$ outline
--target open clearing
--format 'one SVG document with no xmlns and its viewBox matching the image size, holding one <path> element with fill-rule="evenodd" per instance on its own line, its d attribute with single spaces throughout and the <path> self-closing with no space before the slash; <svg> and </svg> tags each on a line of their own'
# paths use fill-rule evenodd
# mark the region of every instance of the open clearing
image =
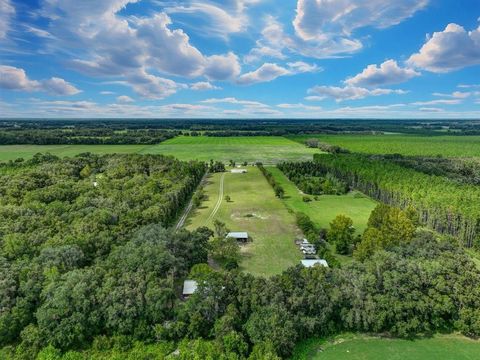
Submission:
<svg viewBox="0 0 480 360">
<path fill-rule="evenodd" d="M 249 166 L 246 174 L 217 173 L 210 176 L 204 189 L 208 199 L 204 201 L 201 207 L 193 211 L 186 222 L 187 228 L 194 229 L 200 226 L 208 226 L 213 229 L 213 221 L 217 219 L 225 223 L 231 231 L 247 231 L 251 237 L 253 241 L 242 247 L 242 257 L 240 268 L 255 275 L 268 276 L 277 274 L 291 266 L 298 264 L 301 258 L 301 254 L 294 243 L 295 238 L 299 233 L 295 225 L 294 215 L 288 212 L 282 201 L 275 197 L 273 190 L 259 170 L 255 167 Z M 224 179 L 223 195 L 220 200 L 220 188 L 222 176 Z M 223 199 L 228 194 L 231 198 L 231 202 L 227 202 Z M 214 216 L 209 216 L 217 209 Z M 220 206 L 216 207 L 217 202 Z"/>
<path fill-rule="evenodd" d="M 0 145 L 0 161 L 11 160 L 21 157 L 27 159 L 40 152 L 44 153 L 48 152 L 61 157 L 70 156 L 85 152 L 89 152 L 101 154 L 110 153 L 131 153 L 171 155 L 181 160 L 195 160 L 208 161 L 212 159 L 227 162 L 231 160 L 238 162 L 252 162 L 259 161 L 269 165 L 282 161 L 303 161 L 312 160 L 314 154 L 320 151 L 316 149 L 310 149 L 297 142 L 281 137 L 270 136 L 260 137 L 205 137 L 201 136 L 195 137 L 181 136 L 155 145 Z"/>
<path fill-rule="evenodd" d="M 299 345 L 293 359 L 298 360 L 387 360 L 475 360 L 479 358 L 480 350 L 480 341 L 475 341 L 459 335 L 438 335 L 434 337 L 414 340 L 391 339 L 365 336 L 359 335 L 342 335 L 328 341 L 311 339 Z"/>
<path fill-rule="evenodd" d="M 366 227 L 371 211 L 375 208 L 376 202 L 370 198 L 358 192 L 353 192 L 343 195 L 324 195 L 318 196 L 318 200 L 314 200 L 314 196 L 308 196 L 313 200 L 307 203 L 303 201 L 303 194 L 280 170 L 275 167 L 267 167 L 272 174 L 279 185 L 283 187 L 285 191 L 285 197 L 283 200 L 288 207 L 296 212 L 302 212 L 308 215 L 316 225 L 327 228 L 329 224 L 337 215 L 342 214 L 352 218 L 354 226 L 359 233 L 363 232 Z"/>
<path fill-rule="evenodd" d="M 253 162 L 258 161 L 268 164 L 276 163 L 282 161 L 303 161 L 312 160 L 314 154 L 320 151 L 316 149 L 310 149 L 294 141 L 281 137 L 270 136 L 260 137 L 196 137 L 180 136 L 143 150 L 142 153 L 148 153 L 172 155 L 181 160 L 195 160 L 208 161 L 212 159 L 227 162 L 231 160 L 238 162 Z"/>
<path fill-rule="evenodd" d="M 373 154 L 395 154 L 429 156 L 436 156 L 440 154 L 447 157 L 475 157 L 480 156 L 480 136 L 453 136 L 449 135 L 435 136 L 426 136 L 390 134 L 386 135 L 316 135 L 294 136 L 288 138 L 302 143 L 309 138 L 317 138 L 321 141 L 349 149 L 354 152 Z"/>
</svg>

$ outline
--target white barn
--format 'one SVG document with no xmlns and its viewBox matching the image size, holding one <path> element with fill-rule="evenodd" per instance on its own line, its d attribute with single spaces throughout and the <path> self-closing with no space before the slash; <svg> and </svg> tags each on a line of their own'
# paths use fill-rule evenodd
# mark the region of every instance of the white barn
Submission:
<svg viewBox="0 0 480 360">
<path fill-rule="evenodd" d="M 245 169 L 235 168 L 237 169 L 231 169 L 231 171 L 229 172 L 236 174 L 240 174 L 247 173 L 247 170 Z"/>
<path fill-rule="evenodd" d="M 226 237 L 229 238 L 233 238 L 237 240 L 237 241 L 246 242 L 248 241 L 249 236 L 247 232 L 229 232 Z"/>
</svg>

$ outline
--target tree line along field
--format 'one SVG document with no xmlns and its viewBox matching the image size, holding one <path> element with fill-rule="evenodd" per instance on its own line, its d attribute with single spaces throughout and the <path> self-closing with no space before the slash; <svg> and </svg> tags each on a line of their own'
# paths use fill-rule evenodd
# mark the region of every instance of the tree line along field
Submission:
<svg viewBox="0 0 480 360">
<path fill-rule="evenodd" d="M 310 339 L 301 344 L 297 347 L 291 360 L 337 360 L 341 359 L 352 360 L 382 360 L 386 359 L 393 360 L 436 360 L 440 359 L 447 360 L 476 360 L 480 351 L 480 343 L 462 336 L 456 335 L 437 335 L 433 337 L 412 340 L 385 338 L 361 335 L 346 334 L 337 336 L 327 340 Z"/>
<path fill-rule="evenodd" d="M 290 136 L 288 138 L 303 144 L 309 138 L 318 138 L 320 141 L 345 148 L 353 152 L 372 154 L 399 154 L 411 156 L 435 156 L 440 155 L 448 157 L 476 157 L 480 156 L 480 136 L 454 136 L 450 135 L 430 136 L 426 136 L 399 134 L 386 134 L 382 135 L 312 135 Z"/>
<path fill-rule="evenodd" d="M 215 137 L 193 136 L 180 136 L 155 145 L 4 145 L 0 146 L 0 161 L 14 160 L 20 157 L 27 159 L 39 152 L 44 153 L 48 152 L 61 157 L 68 156 L 73 156 L 80 153 L 89 152 L 100 154 L 111 153 L 130 153 L 171 155 L 181 160 L 193 160 L 208 161 L 212 159 L 227 162 L 232 158 L 238 162 L 254 162 L 258 161 L 271 164 L 281 161 L 303 161 L 312 160 L 313 154 L 321 152 L 317 149 L 310 149 L 299 143 L 282 137 L 271 136 L 257 137 Z"/>
<path fill-rule="evenodd" d="M 272 276 L 280 273 L 289 267 L 297 265 L 301 260 L 300 252 L 294 243 L 295 239 L 301 236 L 300 231 L 296 228 L 294 215 L 287 211 L 280 199 L 276 198 L 272 189 L 258 169 L 253 166 L 247 166 L 247 174 L 218 173 L 210 175 L 204 189 L 207 199 L 201 206 L 191 213 L 186 224 L 187 228 L 192 230 L 202 226 L 213 228 L 213 220 L 223 221 L 231 231 L 247 231 L 252 239 L 247 245 L 242 245 L 241 254 L 240 269 L 258 276 Z M 223 193 L 219 193 L 220 184 L 223 177 Z M 225 200 L 226 195 L 230 197 L 230 201 Z M 215 212 L 217 202 L 219 206 Z"/>
</svg>

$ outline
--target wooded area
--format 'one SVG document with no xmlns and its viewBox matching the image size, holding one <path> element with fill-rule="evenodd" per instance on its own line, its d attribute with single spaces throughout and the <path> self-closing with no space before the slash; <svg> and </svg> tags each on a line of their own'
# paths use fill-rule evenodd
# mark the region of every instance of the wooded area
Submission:
<svg viewBox="0 0 480 360">
<path fill-rule="evenodd" d="M 420 222 L 443 234 L 449 234 L 458 238 L 468 247 L 479 246 L 480 222 L 480 191 L 478 187 L 466 184 L 459 184 L 441 176 L 429 175 L 396 164 L 388 161 L 382 161 L 360 155 L 327 155 L 321 154 L 314 156 L 314 162 L 309 166 L 314 166 L 321 172 L 334 174 L 338 178 L 344 180 L 348 185 L 384 203 L 402 208 L 413 207 L 418 213 Z"/>
</svg>

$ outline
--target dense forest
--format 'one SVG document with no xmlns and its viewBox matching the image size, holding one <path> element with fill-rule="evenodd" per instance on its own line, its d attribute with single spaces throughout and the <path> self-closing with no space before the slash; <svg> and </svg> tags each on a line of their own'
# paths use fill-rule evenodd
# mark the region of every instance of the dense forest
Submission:
<svg viewBox="0 0 480 360">
<path fill-rule="evenodd" d="M 480 335 L 480 272 L 465 253 L 453 242 L 435 239 L 431 233 L 419 232 L 408 242 L 398 239 L 397 245 L 377 251 L 362 262 L 357 261 L 340 268 L 312 268 L 294 267 L 273 278 L 259 278 L 237 271 L 215 271 L 200 262 L 206 261 L 206 240 L 210 234 L 206 231 L 172 233 L 156 225 L 148 225 L 135 232 L 129 241 L 117 247 L 107 257 L 85 267 L 80 250 L 72 246 L 46 249 L 25 268 L 25 263 L 1 260 L 2 310 L 0 320 L 3 345 L 16 338 L 10 332 L 14 329 L 22 332 L 14 346 L 5 347 L 0 354 L 13 359 L 32 359 L 39 352 L 38 359 L 257 359 L 277 359 L 289 357 L 297 341 L 313 336 L 323 336 L 345 331 L 373 332 L 409 338 L 441 331 L 459 331 L 470 336 Z M 185 302 L 179 301 L 175 287 L 194 263 L 190 276 L 199 282 L 199 290 Z"/>
<path fill-rule="evenodd" d="M 291 181 L 303 192 L 307 194 L 316 195 L 328 194 L 337 195 L 344 194 L 349 190 L 347 184 L 343 181 L 337 178 L 330 172 L 326 172 L 321 169 L 313 162 L 302 162 L 298 163 L 294 162 L 287 162 L 276 165 L 288 178 Z"/>
<path fill-rule="evenodd" d="M 401 166 L 389 161 L 383 161 L 360 155 L 328 155 L 320 154 L 314 156 L 314 162 L 307 164 L 316 168 L 321 173 L 331 173 L 336 177 L 344 181 L 351 187 L 357 189 L 374 198 L 384 203 L 403 208 L 412 207 L 417 210 L 420 222 L 443 234 L 448 234 L 460 238 L 467 247 L 480 246 L 480 189 L 476 186 L 465 184 L 459 184 L 442 176 L 428 175 L 408 167 Z"/>
<path fill-rule="evenodd" d="M 457 183 L 462 184 L 480 185 L 480 160 L 476 158 L 454 158 L 438 157 L 410 156 L 404 156 L 398 154 L 394 155 L 376 155 L 371 157 L 372 159 L 390 161 L 405 167 L 414 169 L 429 175 L 443 176 Z"/>
</svg>

